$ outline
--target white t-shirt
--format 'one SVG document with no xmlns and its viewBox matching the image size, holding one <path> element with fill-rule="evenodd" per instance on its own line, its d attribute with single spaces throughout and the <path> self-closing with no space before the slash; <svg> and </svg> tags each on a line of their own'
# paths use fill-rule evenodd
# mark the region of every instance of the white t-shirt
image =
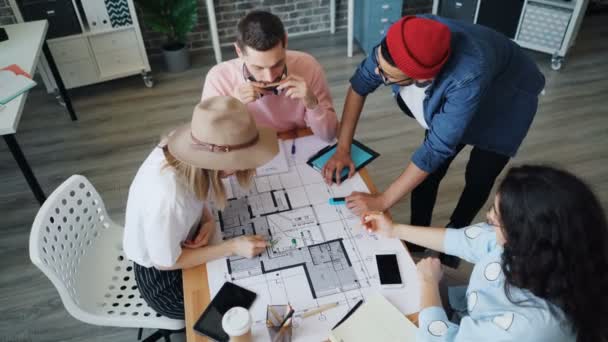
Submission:
<svg viewBox="0 0 608 342">
<path fill-rule="evenodd" d="M 156 266 L 167 267 L 173 266 L 181 254 L 181 243 L 185 241 L 191 228 L 200 221 L 205 203 L 199 200 L 194 193 L 181 183 L 172 168 L 165 167 L 166 162 L 162 148 L 156 147 L 140 167 L 130 187 L 126 211 L 123 247 L 126 256 L 141 266 L 148 267 Z"/>
<path fill-rule="evenodd" d="M 408 107 L 412 113 L 414 117 L 422 127 L 428 130 L 428 125 L 425 120 L 424 116 L 424 112 L 423 103 L 426 96 L 425 90 L 431 85 L 422 88 L 412 84 L 413 85 L 400 87 L 400 95 L 403 101 Z"/>
</svg>

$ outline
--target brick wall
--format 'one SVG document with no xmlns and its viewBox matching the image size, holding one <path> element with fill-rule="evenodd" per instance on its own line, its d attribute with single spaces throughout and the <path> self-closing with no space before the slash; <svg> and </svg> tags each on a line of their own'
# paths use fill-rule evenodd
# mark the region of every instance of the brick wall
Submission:
<svg viewBox="0 0 608 342">
<path fill-rule="evenodd" d="M 329 0 L 214 0 L 219 37 L 222 45 L 230 45 L 235 39 L 236 24 L 239 18 L 252 9 L 259 9 L 268 10 L 277 15 L 281 18 L 287 30 L 289 36 L 319 32 L 328 31 L 330 23 L 329 16 Z M 198 24 L 188 36 L 188 46 L 192 50 L 210 49 L 212 45 L 209 30 L 206 8 L 204 0 L 198 0 Z M 157 33 L 150 31 L 142 20 L 142 32 L 147 50 L 150 55 L 160 54 L 160 48 L 164 41 L 164 37 Z M 404 0 L 403 14 L 424 13 L 430 13 L 432 8 L 432 0 Z M 347 0 L 336 0 L 336 29 L 345 29 L 347 22 Z M 15 20 L 7 0 L 0 0 L 0 24 L 12 24 Z"/>
</svg>

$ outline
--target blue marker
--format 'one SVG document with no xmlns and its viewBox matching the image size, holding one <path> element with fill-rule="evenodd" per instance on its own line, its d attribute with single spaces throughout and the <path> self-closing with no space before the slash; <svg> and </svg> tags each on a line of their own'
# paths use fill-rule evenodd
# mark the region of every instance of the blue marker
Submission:
<svg viewBox="0 0 608 342">
<path fill-rule="evenodd" d="M 332 205 L 344 205 L 346 202 L 345 197 L 334 197 L 329 199 L 329 204 Z"/>
</svg>

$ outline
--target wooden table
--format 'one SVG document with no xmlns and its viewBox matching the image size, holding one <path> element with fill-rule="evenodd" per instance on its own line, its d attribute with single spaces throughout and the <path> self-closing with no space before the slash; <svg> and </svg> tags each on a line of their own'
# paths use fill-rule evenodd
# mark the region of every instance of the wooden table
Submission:
<svg viewBox="0 0 608 342">
<path fill-rule="evenodd" d="M 206 265 L 204 264 L 199 266 L 183 270 L 183 284 L 185 312 L 186 338 L 188 342 L 198 342 L 209 341 L 206 337 L 196 334 L 192 328 L 193 325 L 208 305 L 210 301 L 210 295 Z M 311 135 L 310 129 L 299 129 L 295 132 L 279 133 L 279 139 L 289 139 Z M 376 194 L 377 190 L 364 167 L 359 173 L 371 192 Z M 406 316 L 417 325 L 418 317 L 417 313 Z"/>
</svg>

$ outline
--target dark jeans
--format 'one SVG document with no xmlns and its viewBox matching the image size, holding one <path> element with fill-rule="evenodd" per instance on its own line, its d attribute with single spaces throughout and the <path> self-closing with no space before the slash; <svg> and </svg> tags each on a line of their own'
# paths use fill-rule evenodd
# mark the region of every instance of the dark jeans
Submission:
<svg viewBox="0 0 608 342">
<path fill-rule="evenodd" d="M 509 161 L 510 157 L 474 147 L 471 152 L 466 168 L 465 179 L 465 186 L 457 205 L 451 216 L 449 226 L 453 228 L 462 228 L 470 224 L 486 201 L 497 177 Z M 451 163 L 465 146 L 464 144 L 459 144 L 453 156 L 448 159 L 436 170 L 432 173 L 411 192 L 411 224 L 417 226 L 430 226 L 439 186 Z M 396 96 L 396 101 L 400 109 L 408 116 L 414 118 L 409 108 L 403 101 L 400 96 Z M 422 251 L 422 247 L 407 243 L 411 251 Z"/>
<path fill-rule="evenodd" d="M 455 209 L 450 218 L 450 226 L 456 228 L 469 226 L 488 198 L 497 177 L 507 164 L 510 157 L 474 147 L 471 151 L 465 174 L 465 186 Z M 439 186 L 451 163 L 465 145 L 461 144 L 457 148 L 457 152 L 440 167 L 432 173 L 411 192 L 411 224 L 418 226 L 430 226 Z"/>
</svg>

